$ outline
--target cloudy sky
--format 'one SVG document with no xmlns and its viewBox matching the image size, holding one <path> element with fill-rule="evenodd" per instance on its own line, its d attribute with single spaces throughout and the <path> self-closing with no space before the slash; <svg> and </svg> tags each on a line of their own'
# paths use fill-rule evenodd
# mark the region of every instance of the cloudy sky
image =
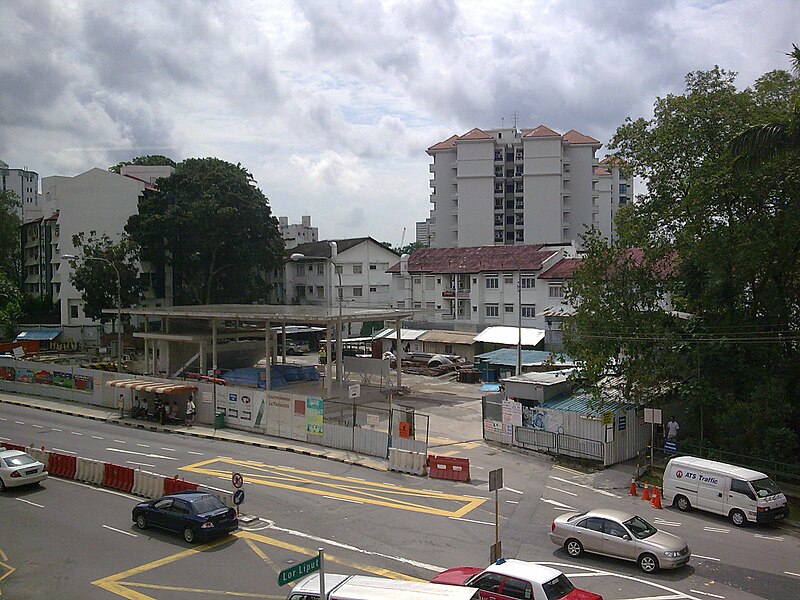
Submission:
<svg viewBox="0 0 800 600">
<path fill-rule="evenodd" d="M 745 88 L 764 72 L 790 66 L 783 53 L 799 42 L 800 4 L 797 0 L 620 0 L 616 1 L 434 0 L 160 1 L 0 0 L 0 158 L 13 167 L 26 167 L 44 175 L 72 175 L 144 154 L 165 154 L 174 159 L 213 156 L 246 166 L 270 200 L 273 212 L 294 222 L 309 213 L 322 238 L 370 236 L 396 244 L 414 241 L 414 223 L 427 217 L 430 207 L 427 147 L 455 133 L 512 124 L 516 112 L 520 128 L 545 124 L 563 133 L 572 128 L 606 142 L 626 116 L 649 116 L 655 97 L 682 91 L 685 73 L 718 65 L 739 73 L 738 84 Z"/>
</svg>

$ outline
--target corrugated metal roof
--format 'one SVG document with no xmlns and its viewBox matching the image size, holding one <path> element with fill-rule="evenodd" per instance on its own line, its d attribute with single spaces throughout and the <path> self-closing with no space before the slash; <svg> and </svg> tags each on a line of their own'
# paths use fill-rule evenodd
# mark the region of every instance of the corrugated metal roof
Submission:
<svg viewBox="0 0 800 600">
<path fill-rule="evenodd" d="M 563 383 L 568 380 L 569 376 L 574 373 L 576 369 L 569 368 L 556 371 L 523 373 L 525 374 L 510 377 L 500 380 L 506 382 L 511 382 L 527 384 L 536 384 L 544 386 L 554 385 Z M 564 357 L 565 362 L 572 362 L 572 358 Z"/>
<path fill-rule="evenodd" d="M 401 340 L 410 341 L 416 340 L 428 330 L 400 329 Z M 396 330 L 393 328 L 386 328 L 373 335 L 373 339 L 396 338 Z"/>
<path fill-rule="evenodd" d="M 576 394 L 565 397 L 556 398 L 543 402 L 540 407 L 554 410 L 576 412 L 588 416 L 597 417 L 601 416 L 603 412 L 615 412 L 619 410 L 630 410 L 636 406 L 615 399 L 607 398 L 597 399 L 590 394 Z"/>
<path fill-rule="evenodd" d="M 536 366 L 544 364 L 548 359 L 553 360 L 554 364 L 563 365 L 572 365 L 573 363 L 571 358 L 560 355 L 555 355 L 549 352 L 523 349 L 521 354 L 522 366 Z M 516 366 L 516 348 L 503 348 L 494 351 L 478 355 L 474 358 L 480 359 L 491 364 L 509 366 Z"/>
<path fill-rule="evenodd" d="M 467 332 L 440 330 L 429 330 L 420 337 L 420 341 L 429 342 L 435 342 L 453 344 L 465 344 L 470 345 L 474 343 L 475 332 Z"/>
<path fill-rule="evenodd" d="M 518 342 L 520 329 L 516 327 L 498 326 L 493 326 L 485 329 L 474 338 L 474 341 L 516 346 Z M 521 330 L 522 340 L 521 342 L 522 346 L 535 346 L 541 342 L 545 336 L 545 331 L 540 329 L 523 327 Z"/>
<path fill-rule="evenodd" d="M 16 340 L 29 340 L 50 341 L 59 336 L 62 332 L 61 330 L 53 329 L 36 329 L 34 330 L 28 330 L 22 331 L 17 335 Z"/>
</svg>

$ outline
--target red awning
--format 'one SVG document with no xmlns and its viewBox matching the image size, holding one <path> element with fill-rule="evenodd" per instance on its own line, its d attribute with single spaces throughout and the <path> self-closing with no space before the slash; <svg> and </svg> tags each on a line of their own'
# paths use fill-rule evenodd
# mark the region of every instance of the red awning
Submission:
<svg viewBox="0 0 800 600">
<path fill-rule="evenodd" d="M 192 392 L 198 390 L 197 386 L 189 384 L 177 384 L 157 381 L 136 379 L 125 379 L 121 380 L 111 380 L 105 383 L 111 387 L 125 388 L 143 392 L 147 392 L 161 394 L 179 394 Z"/>
</svg>

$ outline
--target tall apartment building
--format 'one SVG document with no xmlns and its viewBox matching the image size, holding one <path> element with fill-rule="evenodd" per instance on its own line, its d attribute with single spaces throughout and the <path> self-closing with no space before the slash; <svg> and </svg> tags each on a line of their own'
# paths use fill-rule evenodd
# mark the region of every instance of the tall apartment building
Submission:
<svg viewBox="0 0 800 600">
<path fill-rule="evenodd" d="M 430 247 L 432 235 L 432 219 L 430 217 L 424 221 L 416 223 L 416 232 L 415 241 L 422 247 Z"/>
<path fill-rule="evenodd" d="M 483 130 L 476 128 L 461 136 L 455 135 L 428 148 L 427 153 L 434 159 L 428 170 L 432 173 L 430 202 L 434 205 L 430 215 L 429 232 L 430 246 L 436 248 L 477 246 L 495 244 L 566 243 L 579 240 L 582 233 L 593 226 L 610 238 L 618 194 L 612 194 L 613 172 L 619 169 L 611 163 L 602 168 L 595 155 L 602 143 L 573 129 L 563 135 L 543 125 L 531 129 L 509 129 Z"/>
<path fill-rule="evenodd" d="M 8 164 L 0 160 L 0 191 L 13 191 L 16 195 L 21 204 L 17 211 L 22 223 L 42 216 L 39 204 L 40 200 L 38 191 L 39 187 L 39 177 L 36 172 L 25 169 L 10 168 Z"/>
<path fill-rule="evenodd" d="M 295 248 L 299 245 L 318 241 L 318 227 L 311 227 L 311 216 L 305 215 L 301 217 L 301 223 L 297 224 L 289 224 L 288 217 L 278 216 L 280 232 L 287 249 Z"/>
</svg>

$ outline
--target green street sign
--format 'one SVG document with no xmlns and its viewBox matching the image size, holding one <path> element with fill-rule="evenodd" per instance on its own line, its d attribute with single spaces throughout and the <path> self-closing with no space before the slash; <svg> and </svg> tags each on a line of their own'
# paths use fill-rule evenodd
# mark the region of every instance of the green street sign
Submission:
<svg viewBox="0 0 800 600">
<path fill-rule="evenodd" d="M 320 556 L 316 556 L 306 561 L 297 564 L 279 573 L 278 580 L 278 585 L 282 586 L 314 572 L 320 569 Z"/>
</svg>

